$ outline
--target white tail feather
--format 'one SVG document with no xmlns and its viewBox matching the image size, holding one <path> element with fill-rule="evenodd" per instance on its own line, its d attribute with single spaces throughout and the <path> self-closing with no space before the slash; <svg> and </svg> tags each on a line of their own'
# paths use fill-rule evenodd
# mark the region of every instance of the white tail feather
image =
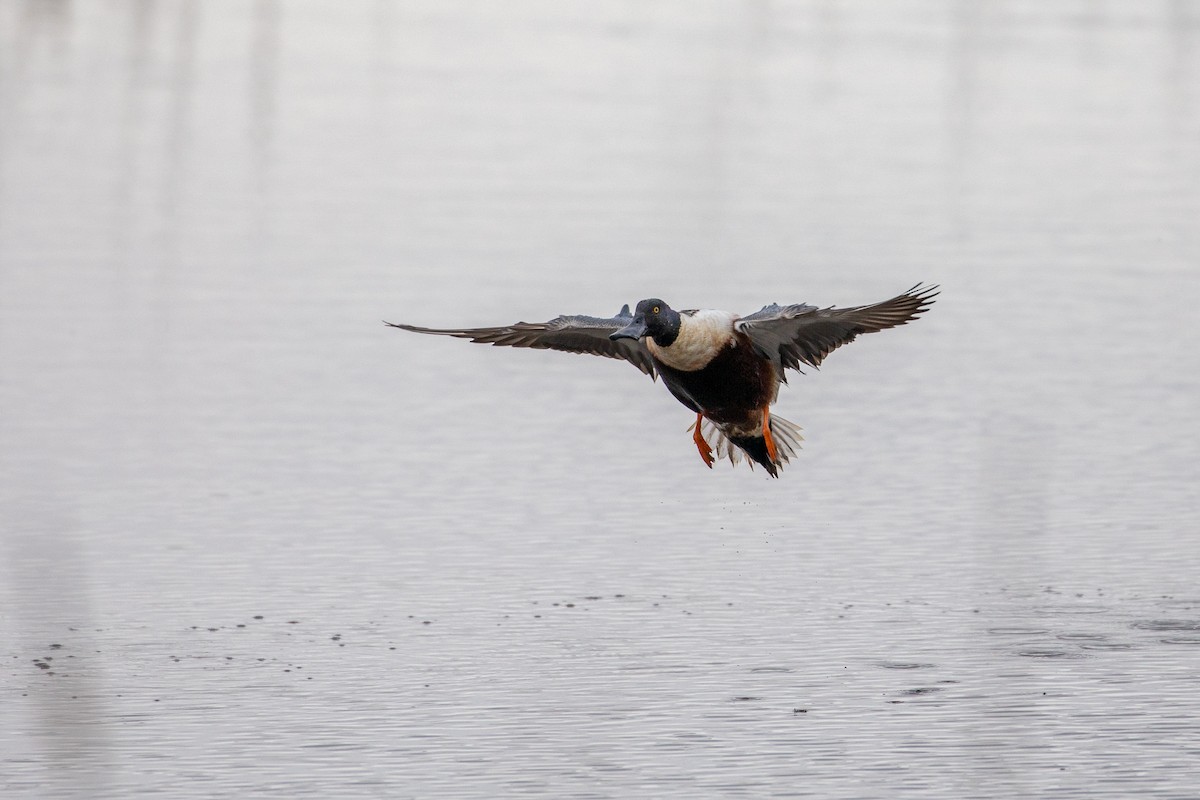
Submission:
<svg viewBox="0 0 1200 800">
<path fill-rule="evenodd" d="M 771 433 L 775 443 L 777 459 L 775 463 L 778 467 L 789 462 L 792 457 L 796 456 L 803 440 L 800 426 L 788 420 L 772 414 L 769 421 Z M 753 467 L 754 462 L 747 458 L 743 450 L 729 439 L 716 423 L 704 417 L 701 427 L 701 434 L 712 448 L 717 459 L 726 458 L 735 466 L 744 459 Z M 694 423 L 687 429 L 692 432 L 695 427 Z"/>
</svg>

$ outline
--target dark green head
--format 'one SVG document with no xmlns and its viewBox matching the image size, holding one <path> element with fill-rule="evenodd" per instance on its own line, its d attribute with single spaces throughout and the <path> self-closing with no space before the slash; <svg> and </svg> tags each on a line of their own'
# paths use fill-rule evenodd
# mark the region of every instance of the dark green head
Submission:
<svg viewBox="0 0 1200 800">
<path fill-rule="evenodd" d="M 650 336 L 658 346 L 666 347 L 673 343 L 679 335 L 681 320 L 679 313 L 672 309 L 663 300 L 652 298 L 638 302 L 631 324 L 609 335 L 612 340 L 623 338 L 640 339 L 645 336 Z"/>
</svg>

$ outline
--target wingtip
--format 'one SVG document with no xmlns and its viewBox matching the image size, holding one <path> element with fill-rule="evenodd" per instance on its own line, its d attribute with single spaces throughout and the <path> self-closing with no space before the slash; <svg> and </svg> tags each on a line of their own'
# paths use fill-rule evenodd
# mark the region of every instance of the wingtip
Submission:
<svg viewBox="0 0 1200 800">
<path fill-rule="evenodd" d="M 914 317 L 928 310 L 935 300 L 940 294 L 940 285 L 936 284 L 932 284 L 918 283 L 907 291 L 902 296 L 917 301 L 917 305 L 913 313 Z"/>
<path fill-rule="evenodd" d="M 412 332 L 429 332 L 428 329 L 423 329 L 412 325 L 399 323 L 393 323 L 383 320 L 384 324 L 390 327 Z"/>
</svg>

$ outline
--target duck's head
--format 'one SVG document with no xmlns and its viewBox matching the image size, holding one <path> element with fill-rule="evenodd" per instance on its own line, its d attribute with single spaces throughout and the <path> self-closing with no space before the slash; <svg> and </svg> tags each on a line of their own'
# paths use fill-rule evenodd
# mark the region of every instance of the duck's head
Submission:
<svg viewBox="0 0 1200 800">
<path fill-rule="evenodd" d="M 673 343 L 679 334 L 681 321 L 679 313 L 672 309 L 663 300 L 652 298 L 638 302 L 631 324 L 610 334 L 610 339 L 615 340 L 623 338 L 638 339 L 647 336 L 652 337 L 658 346 L 666 347 Z"/>
</svg>

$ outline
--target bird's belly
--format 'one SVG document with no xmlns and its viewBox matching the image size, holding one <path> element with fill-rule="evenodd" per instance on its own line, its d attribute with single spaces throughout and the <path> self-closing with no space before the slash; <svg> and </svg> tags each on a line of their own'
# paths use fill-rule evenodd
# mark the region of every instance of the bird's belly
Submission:
<svg viewBox="0 0 1200 800">
<path fill-rule="evenodd" d="M 686 396 L 707 417 L 718 423 L 744 423 L 757 416 L 761 409 L 774 401 L 778 386 L 778 379 L 771 363 L 758 357 L 749 345 L 740 343 L 724 349 L 703 368 L 693 371 L 678 370 L 656 360 L 656 365 L 664 380 L 682 402 Z"/>
</svg>

